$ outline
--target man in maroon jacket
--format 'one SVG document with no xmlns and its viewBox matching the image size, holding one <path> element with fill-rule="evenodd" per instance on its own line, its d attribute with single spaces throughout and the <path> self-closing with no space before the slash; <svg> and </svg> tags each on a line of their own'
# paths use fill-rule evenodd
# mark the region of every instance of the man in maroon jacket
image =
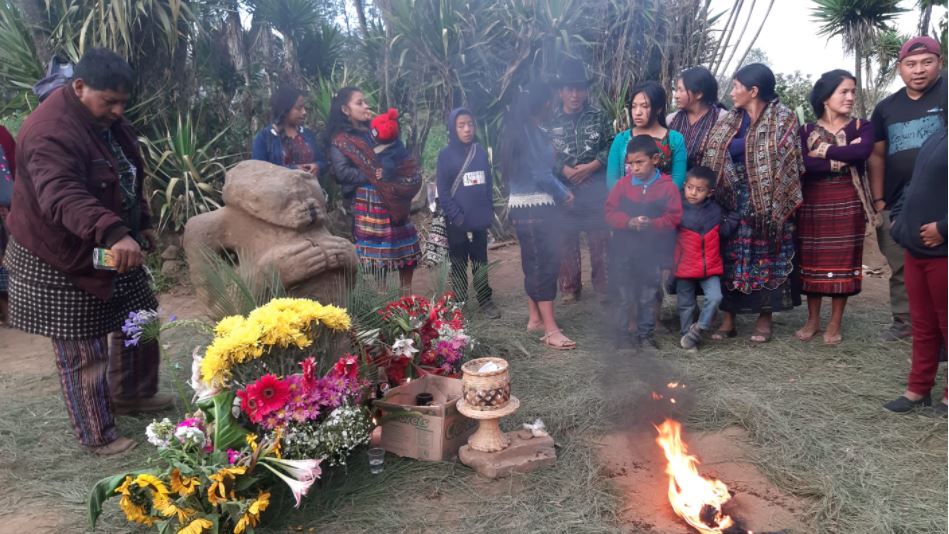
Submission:
<svg viewBox="0 0 949 534">
<path fill-rule="evenodd" d="M 159 411 L 173 405 L 172 396 L 158 393 L 159 348 L 156 341 L 139 345 L 128 341 L 120 329 L 130 312 L 157 309 L 158 304 L 150 288 L 147 272 L 143 269 L 144 251 L 155 248 L 150 215 L 143 191 L 143 165 L 135 133 L 123 115 L 133 83 L 133 70 L 121 57 L 105 49 L 89 50 L 76 66 L 73 80 L 51 94 L 24 122 L 19 133 L 12 209 L 6 221 L 11 238 L 4 261 L 8 269 L 11 324 L 21 330 L 51 338 L 69 416 L 79 441 L 99 455 L 118 454 L 133 447 L 136 442 L 117 434 L 113 412 Z M 116 271 L 93 268 L 93 248 L 110 248 L 116 261 Z M 112 333 L 111 352 L 107 340 Z"/>
</svg>

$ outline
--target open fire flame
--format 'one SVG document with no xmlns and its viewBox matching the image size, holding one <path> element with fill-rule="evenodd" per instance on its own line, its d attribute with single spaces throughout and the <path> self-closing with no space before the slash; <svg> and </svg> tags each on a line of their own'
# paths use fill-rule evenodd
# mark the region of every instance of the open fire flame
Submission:
<svg viewBox="0 0 949 534">
<path fill-rule="evenodd" d="M 686 446 L 681 437 L 681 425 L 677 421 L 666 419 L 662 424 L 656 427 L 658 434 L 656 441 L 663 450 L 667 461 L 666 473 L 669 477 L 668 497 L 674 511 L 690 525 L 702 534 L 712 534 L 753 533 L 737 526 L 732 518 L 722 512 L 722 506 L 732 497 L 727 487 L 721 480 L 702 477 L 696 467 L 699 462 L 696 457 L 689 454 Z"/>
</svg>

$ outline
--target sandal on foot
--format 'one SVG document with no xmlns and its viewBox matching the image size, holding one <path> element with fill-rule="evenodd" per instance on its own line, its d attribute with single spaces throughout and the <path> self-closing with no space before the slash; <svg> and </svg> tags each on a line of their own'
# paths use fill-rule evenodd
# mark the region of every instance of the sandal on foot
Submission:
<svg viewBox="0 0 949 534">
<path fill-rule="evenodd" d="M 106 457 L 115 456 L 124 453 L 133 449 L 139 444 L 128 437 L 120 437 L 115 440 L 105 445 L 97 447 L 90 447 L 90 452 L 98 456 Z"/>
<path fill-rule="evenodd" d="M 842 335 L 838 334 L 833 336 L 829 336 L 825 333 L 823 337 L 823 344 L 826 346 L 836 346 L 842 344 Z"/>
<path fill-rule="evenodd" d="M 717 330 L 710 335 L 710 339 L 717 341 L 721 341 L 727 338 L 733 338 L 737 336 L 737 328 L 733 328 L 729 330 Z"/>
<path fill-rule="evenodd" d="M 770 341 L 772 337 L 772 331 L 766 331 L 755 329 L 753 333 L 750 337 L 750 341 L 754 343 L 761 344 L 766 343 Z"/>
<path fill-rule="evenodd" d="M 819 328 L 808 334 L 801 333 L 805 330 L 802 328 L 795 331 L 794 336 L 799 340 L 803 342 L 807 342 L 811 340 L 821 331 Z"/>
<path fill-rule="evenodd" d="M 558 350 L 571 350 L 576 348 L 576 342 L 570 340 L 564 336 L 564 340 L 558 343 L 552 342 L 550 339 L 551 336 L 563 332 L 559 329 L 547 333 L 539 339 L 541 342 L 548 347 Z"/>
</svg>

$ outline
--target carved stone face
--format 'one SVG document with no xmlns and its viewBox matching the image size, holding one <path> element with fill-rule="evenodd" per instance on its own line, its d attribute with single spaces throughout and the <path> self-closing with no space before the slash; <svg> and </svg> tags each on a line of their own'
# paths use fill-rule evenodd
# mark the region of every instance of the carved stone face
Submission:
<svg viewBox="0 0 949 534">
<path fill-rule="evenodd" d="M 227 172 L 223 195 L 226 206 L 238 208 L 257 218 L 278 226 L 300 230 L 323 226 L 326 217 L 323 192 L 316 179 L 304 171 L 288 169 L 260 161 L 243 161 Z"/>
</svg>

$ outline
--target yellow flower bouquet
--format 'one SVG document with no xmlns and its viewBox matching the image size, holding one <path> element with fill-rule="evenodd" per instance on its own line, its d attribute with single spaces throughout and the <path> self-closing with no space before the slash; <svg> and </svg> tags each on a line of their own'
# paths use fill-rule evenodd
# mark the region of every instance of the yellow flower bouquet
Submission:
<svg viewBox="0 0 949 534">
<path fill-rule="evenodd" d="M 251 534 L 269 505 L 274 484 L 287 484 L 297 505 L 321 474 L 321 461 L 335 462 L 367 441 L 371 429 L 367 410 L 362 406 L 366 381 L 361 376 L 357 357 L 339 354 L 348 348 L 343 342 L 349 340 L 350 318 L 345 309 L 307 299 L 276 298 L 245 315 L 225 317 L 213 327 L 213 338 L 202 355 L 197 348 L 193 355 L 191 385 L 195 391 L 199 410 L 179 422 L 155 421 L 146 428 L 147 440 L 157 448 L 159 458 L 149 462 L 156 467 L 123 473 L 98 481 L 89 498 L 89 518 L 93 529 L 105 501 L 116 496 L 127 520 L 165 532 Z M 322 425 L 326 421 L 335 422 L 347 409 L 354 414 L 355 423 Z M 300 435 L 318 435 L 320 447 L 303 446 Z"/>
</svg>

